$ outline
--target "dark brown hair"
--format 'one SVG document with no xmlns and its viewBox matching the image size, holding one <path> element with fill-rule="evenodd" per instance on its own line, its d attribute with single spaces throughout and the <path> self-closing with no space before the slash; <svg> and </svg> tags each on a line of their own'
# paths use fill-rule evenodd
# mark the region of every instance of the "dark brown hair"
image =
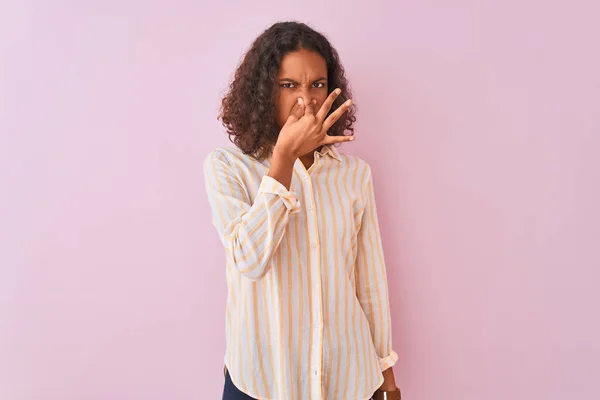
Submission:
<svg viewBox="0 0 600 400">
<path fill-rule="evenodd" d="M 321 55 L 326 60 L 328 76 L 328 94 L 336 88 L 343 90 L 331 108 L 330 113 L 352 97 L 350 87 L 337 53 L 325 36 L 302 23 L 294 22 L 280 22 L 273 25 L 261 34 L 254 42 L 237 69 L 232 83 L 222 102 L 219 118 L 225 127 L 231 141 L 246 154 L 261 160 L 269 155 L 277 139 L 279 132 L 275 115 L 275 98 L 277 77 L 282 59 L 288 53 L 302 49 L 313 51 Z M 346 130 L 353 134 L 353 124 L 356 120 L 354 105 L 337 120 L 327 133 L 333 136 L 342 136 Z"/>
</svg>

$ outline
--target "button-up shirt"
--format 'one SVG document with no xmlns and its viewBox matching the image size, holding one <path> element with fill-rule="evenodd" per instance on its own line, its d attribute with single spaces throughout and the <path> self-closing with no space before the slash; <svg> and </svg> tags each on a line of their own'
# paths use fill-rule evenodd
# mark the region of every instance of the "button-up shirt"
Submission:
<svg viewBox="0 0 600 400">
<path fill-rule="evenodd" d="M 233 382 L 240 390 L 257 399 L 288 400 L 321 399 L 335 400 L 368 399 L 383 382 L 382 372 L 395 364 L 398 356 L 393 350 L 387 280 L 370 167 L 360 158 L 339 153 L 334 146 L 323 146 L 315 155 L 314 163 L 307 170 L 299 159 L 295 162 L 290 190 L 268 175 L 271 157 L 259 162 L 234 147 L 219 148 L 211 152 L 204 162 L 206 188 L 215 226 L 225 250 L 225 272 L 228 290 L 226 306 L 226 341 L 225 362 Z"/>
</svg>

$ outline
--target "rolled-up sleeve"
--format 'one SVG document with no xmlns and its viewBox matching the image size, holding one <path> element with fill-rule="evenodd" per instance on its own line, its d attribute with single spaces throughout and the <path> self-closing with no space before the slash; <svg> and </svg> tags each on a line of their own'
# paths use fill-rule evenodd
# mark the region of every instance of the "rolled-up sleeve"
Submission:
<svg viewBox="0 0 600 400">
<path fill-rule="evenodd" d="M 374 346 L 379 359 L 379 363 L 382 371 L 394 366 L 399 356 L 392 348 L 391 314 L 389 302 L 387 276 L 373 187 L 370 168 L 367 167 L 366 187 L 364 194 L 365 205 L 358 234 L 358 243 L 356 263 L 357 291 L 357 296 L 369 323 Z"/>
<path fill-rule="evenodd" d="M 243 275 L 252 280 L 259 280 L 269 271 L 272 257 L 284 236 L 290 215 L 300 211 L 300 205 L 296 194 L 274 179 L 265 175 L 262 180 L 256 196 L 251 204 L 246 188 L 234 165 L 223 151 L 217 149 L 210 153 L 204 163 L 205 184 L 212 215 L 212 222 L 216 229 L 225 249 L 227 264 L 234 267 Z"/>
</svg>

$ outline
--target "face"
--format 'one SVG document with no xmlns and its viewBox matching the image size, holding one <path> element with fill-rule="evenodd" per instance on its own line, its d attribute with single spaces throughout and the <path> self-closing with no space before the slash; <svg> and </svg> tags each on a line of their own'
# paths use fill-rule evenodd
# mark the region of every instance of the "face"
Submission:
<svg viewBox="0 0 600 400">
<path fill-rule="evenodd" d="M 318 53 L 302 49 L 287 54 L 282 58 L 278 75 L 275 105 L 276 109 L 276 117 L 277 123 L 280 128 L 284 125 L 289 115 L 292 108 L 297 101 L 299 97 L 303 98 L 304 104 L 307 104 L 314 99 L 316 100 L 315 111 L 316 113 L 328 96 L 327 67 L 326 62 Z"/>
</svg>

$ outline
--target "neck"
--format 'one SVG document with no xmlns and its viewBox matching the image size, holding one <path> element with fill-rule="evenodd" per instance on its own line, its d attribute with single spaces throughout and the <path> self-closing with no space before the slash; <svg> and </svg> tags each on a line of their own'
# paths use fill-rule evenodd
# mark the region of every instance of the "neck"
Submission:
<svg viewBox="0 0 600 400">
<path fill-rule="evenodd" d="M 316 151 L 320 152 L 321 151 L 323 146 L 319 146 L 319 147 L 308 153 L 304 155 L 299 157 L 299 158 L 304 165 L 306 169 L 310 168 L 310 167 L 314 162 L 315 155 L 314 157 L 314 155 Z"/>
<path fill-rule="evenodd" d="M 302 162 L 306 169 L 310 168 L 310 167 L 314 162 L 314 151 L 312 152 L 299 157 L 300 161 Z"/>
</svg>

